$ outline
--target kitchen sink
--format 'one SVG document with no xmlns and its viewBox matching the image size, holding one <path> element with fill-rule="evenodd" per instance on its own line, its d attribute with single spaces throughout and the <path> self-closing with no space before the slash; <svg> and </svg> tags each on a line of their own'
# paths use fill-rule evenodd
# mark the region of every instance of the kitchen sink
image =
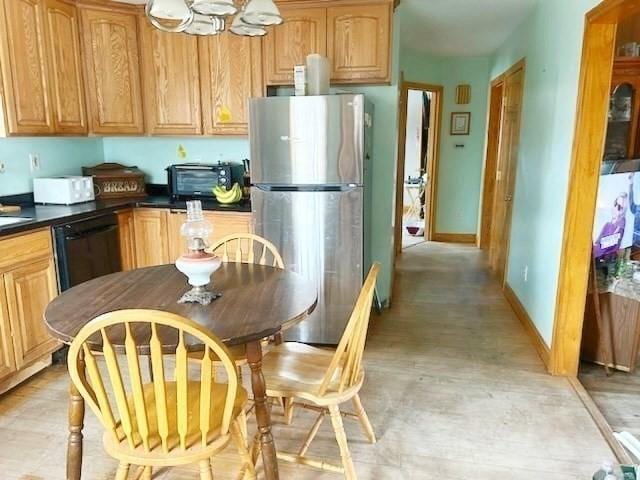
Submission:
<svg viewBox="0 0 640 480">
<path fill-rule="evenodd" d="M 0 227 L 10 225 L 26 222 L 33 220 L 32 218 L 26 217 L 0 217 Z"/>
</svg>

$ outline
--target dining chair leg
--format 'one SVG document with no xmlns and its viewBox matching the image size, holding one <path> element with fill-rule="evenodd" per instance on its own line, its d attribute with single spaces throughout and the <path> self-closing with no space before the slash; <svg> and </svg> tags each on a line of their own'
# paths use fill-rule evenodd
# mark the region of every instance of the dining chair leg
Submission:
<svg viewBox="0 0 640 480">
<path fill-rule="evenodd" d="M 246 436 L 243 433 L 243 429 L 241 425 L 242 420 L 236 419 L 231 425 L 230 427 L 232 438 L 243 461 L 243 465 L 239 474 L 239 479 L 243 479 L 247 478 L 250 480 L 256 480 L 256 475 L 255 466 L 251 455 L 248 449 Z"/>
<path fill-rule="evenodd" d="M 301 457 L 305 456 L 313 440 L 317 434 L 325 416 L 325 411 L 323 410 L 319 415 L 314 424 L 298 454 Z"/>
<path fill-rule="evenodd" d="M 294 410 L 294 405 L 293 398 L 282 398 L 283 405 L 284 409 L 284 415 L 285 423 L 290 426 L 293 420 Z"/>
<path fill-rule="evenodd" d="M 126 480 L 129 472 L 129 464 L 125 463 L 126 462 L 121 462 L 118 467 L 116 473 L 115 480 Z"/>
<path fill-rule="evenodd" d="M 343 426 L 342 415 L 337 405 L 330 405 L 329 408 L 332 424 L 334 429 L 344 469 L 345 477 L 348 480 L 357 480 L 357 476 L 351 455 L 349 451 L 346 434 Z"/>
<path fill-rule="evenodd" d="M 201 460 L 199 463 L 200 475 L 200 480 L 214 480 L 211 461 L 208 459 L 204 459 L 206 460 Z"/>
<path fill-rule="evenodd" d="M 363 430 L 368 439 L 370 443 L 375 444 L 376 442 L 376 438 L 375 433 L 358 394 L 357 394 L 352 398 L 352 403 Z"/>
<path fill-rule="evenodd" d="M 146 468 L 145 466 L 141 476 L 141 480 L 152 480 L 152 467 L 148 466 Z"/>
</svg>

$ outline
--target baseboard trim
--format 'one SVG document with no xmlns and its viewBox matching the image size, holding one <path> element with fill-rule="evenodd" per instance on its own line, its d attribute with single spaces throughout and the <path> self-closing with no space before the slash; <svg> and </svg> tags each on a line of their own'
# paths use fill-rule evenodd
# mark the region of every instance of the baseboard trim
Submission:
<svg viewBox="0 0 640 480">
<path fill-rule="evenodd" d="M 531 340 L 537 352 L 547 368 L 549 367 L 550 357 L 550 349 L 545 342 L 538 331 L 526 310 L 513 290 L 508 283 L 505 283 L 503 290 L 506 299 L 512 308 Z"/>
<path fill-rule="evenodd" d="M 448 243 L 477 244 L 477 238 L 476 234 L 445 233 L 433 233 L 431 240 L 435 242 Z"/>
<path fill-rule="evenodd" d="M 618 441 L 613 434 L 613 429 L 580 381 L 575 377 L 567 377 L 568 381 L 573 388 L 592 418 L 604 439 L 614 453 L 619 463 L 629 465 L 634 463 L 623 446 Z"/>
</svg>

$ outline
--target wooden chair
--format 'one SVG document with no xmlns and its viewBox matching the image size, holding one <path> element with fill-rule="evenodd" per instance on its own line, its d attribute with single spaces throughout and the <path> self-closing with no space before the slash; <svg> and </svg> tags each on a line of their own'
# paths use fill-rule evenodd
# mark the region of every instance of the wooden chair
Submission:
<svg viewBox="0 0 640 480">
<path fill-rule="evenodd" d="M 238 234 L 232 234 L 224 237 L 207 249 L 207 251 L 220 254 L 223 262 L 254 263 L 252 264 L 267 265 L 284 269 L 284 263 L 280 254 L 275 246 L 267 240 L 257 235 L 248 233 L 240 233 Z"/>
<path fill-rule="evenodd" d="M 262 265 L 272 266 L 277 268 L 284 269 L 284 263 L 282 258 L 276 247 L 269 241 L 257 235 L 248 233 L 238 233 L 225 236 L 207 249 L 207 252 L 219 254 L 223 262 L 250 263 Z M 246 345 L 238 345 L 230 348 L 231 357 L 236 364 L 239 377 L 242 380 L 242 366 L 247 364 L 246 353 Z M 202 359 L 201 354 L 196 352 L 190 355 L 190 359 L 197 361 Z M 215 361 L 214 357 L 210 358 Z"/>
<path fill-rule="evenodd" d="M 357 479 L 341 417 L 354 417 L 358 419 L 369 441 L 375 444 L 376 438 L 372 427 L 358 395 L 364 380 L 362 361 L 376 281 L 380 266 L 377 262 L 372 267 L 365 281 L 349 321 L 337 349 L 333 351 L 312 347 L 301 343 L 289 342 L 274 346 L 268 355 L 263 359 L 263 371 L 266 381 L 268 397 L 283 397 L 289 399 L 287 406 L 288 410 L 295 404 L 318 412 L 318 417 L 297 454 L 279 453 L 277 457 L 283 460 L 315 467 L 344 474 L 348 480 Z M 308 458 L 306 454 L 326 414 L 330 416 L 340 450 L 342 465 L 338 466 L 327 462 Z M 348 401 L 352 402 L 355 413 L 341 413 L 339 406 Z"/>
<path fill-rule="evenodd" d="M 74 385 L 105 428 L 103 442 L 106 452 L 120 462 L 115 480 L 126 480 L 131 464 L 142 467 L 140 479 L 148 480 L 152 478 L 152 468 L 198 463 L 202 480 L 213 480 L 211 458 L 233 441 L 241 454 L 243 465 L 239 478 L 255 478 L 255 469 L 247 448 L 244 406 L 247 400 L 247 392 L 238 383 L 234 365 L 225 346 L 211 334 L 193 321 L 171 313 L 149 310 L 124 310 L 108 313 L 94 319 L 82 328 L 71 345 L 68 357 L 69 372 Z M 212 362 L 202 362 L 196 381 L 194 371 L 189 372 L 187 345 L 193 339 L 203 345 L 205 354 L 214 353 L 225 368 L 228 378 L 228 383 L 215 383 L 212 378 Z M 145 382 L 140 366 L 140 351 L 150 354 L 154 380 Z M 117 334 L 124 346 L 124 357 L 119 360 L 112 342 Z M 174 334 L 178 347 L 172 348 L 161 343 L 159 331 L 164 339 Z M 101 350 L 106 367 L 98 364 L 96 352 Z M 165 367 L 175 361 L 175 369 Z M 83 361 L 87 369 L 81 368 Z M 176 373 L 168 377 L 167 372 Z"/>
</svg>

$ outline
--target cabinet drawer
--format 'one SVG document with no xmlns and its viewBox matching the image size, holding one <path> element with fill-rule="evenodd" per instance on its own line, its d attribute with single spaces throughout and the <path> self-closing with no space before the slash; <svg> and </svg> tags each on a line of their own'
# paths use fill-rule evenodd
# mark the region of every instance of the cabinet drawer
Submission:
<svg viewBox="0 0 640 480">
<path fill-rule="evenodd" d="M 6 269 L 22 262 L 46 256 L 50 258 L 53 254 L 51 234 L 49 229 L 43 229 L 30 233 L 17 235 L 4 238 L 0 238 L 0 270 Z"/>
</svg>

